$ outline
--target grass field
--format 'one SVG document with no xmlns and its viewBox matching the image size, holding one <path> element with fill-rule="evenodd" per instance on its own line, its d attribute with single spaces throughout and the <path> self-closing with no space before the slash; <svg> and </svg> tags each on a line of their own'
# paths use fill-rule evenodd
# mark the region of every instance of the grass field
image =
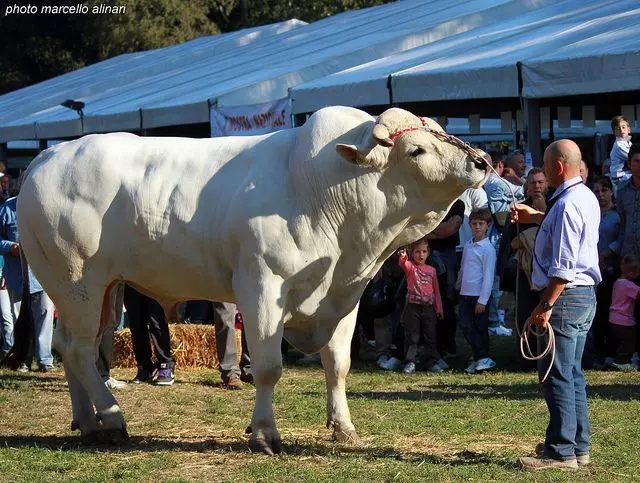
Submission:
<svg viewBox="0 0 640 483">
<path fill-rule="evenodd" d="M 286 454 L 272 457 L 250 453 L 244 431 L 250 419 L 255 389 L 247 385 L 243 391 L 229 392 L 219 386 L 216 370 L 177 371 L 177 383 L 173 387 L 131 386 L 116 395 L 126 415 L 131 442 L 121 447 L 79 445 L 77 434 L 70 431 L 70 402 L 63 374 L 0 372 L 0 481 L 155 481 L 461 481 L 639 481 L 640 460 L 640 373 L 588 372 L 589 398 L 593 430 L 592 465 L 575 473 L 550 472 L 526 474 L 515 465 L 518 456 L 531 455 L 546 426 L 547 412 L 534 374 L 499 372 L 468 377 L 459 370 L 439 375 L 420 373 L 411 376 L 378 372 L 372 363 L 356 364 L 348 380 L 348 395 L 353 419 L 365 446 L 354 448 L 332 443 L 329 430 L 324 428 L 325 415 L 324 378 L 320 367 L 287 366 L 276 391 L 276 414 Z M 505 368 L 513 338 L 492 339 L 499 365 Z M 134 370 L 114 370 L 114 375 L 125 380 L 134 376 Z M 461 353 L 454 367 L 463 368 L 466 354 Z"/>
</svg>

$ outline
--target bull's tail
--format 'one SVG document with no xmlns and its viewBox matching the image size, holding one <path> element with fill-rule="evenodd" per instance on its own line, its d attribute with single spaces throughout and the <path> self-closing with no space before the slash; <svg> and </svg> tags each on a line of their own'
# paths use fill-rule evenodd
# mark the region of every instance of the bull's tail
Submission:
<svg viewBox="0 0 640 483">
<path fill-rule="evenodd" d="M 20 253 L 22 274 L 22 296 L 19 314 L 14 324 L 14 343 L 12 348 L 0 362 L 0 365 L 4 365 L 12 369 L 16 369 L 23 363 L 30 362 L 33 357 L 34 339 L 34 325 L 31 310 L 31 302 L 29 282 L 29 270 L 26 258 L 22 249 L 20 249 Z"/>
</svg>

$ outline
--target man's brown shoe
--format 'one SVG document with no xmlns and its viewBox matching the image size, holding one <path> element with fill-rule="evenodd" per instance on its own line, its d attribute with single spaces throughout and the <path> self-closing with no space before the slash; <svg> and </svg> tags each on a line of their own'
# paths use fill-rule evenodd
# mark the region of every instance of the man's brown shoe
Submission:
<svg viewBox="0 0 640 483">
<path fill-rule="evenodd" d="M 230 390 L 241 390 L 243 385 L 243 384 L 239 376 L 235 375 L 231 375 L 224 383 L 226 388 Z"/>
<path fill-rule="evenodd" d="M 590 464 L 590 455 L 588 454 L 576 455 L 576 460 L 579 466 L 586 466 Z M 535 453 L 537 457 L 542 457 L 544 453 L 544 448 L 545 446 L 543 442 L 537 444 L 535 449 Z"/>
<path fill-rule="evenodd" d="M 577 459 L 562 460 L 558 460 L 550 458 L 540 457 L 524 457 L 519 460 L 522 469 L 534 471 L 546 469 L 575 470 L 579 469 Z"/>
</svg>

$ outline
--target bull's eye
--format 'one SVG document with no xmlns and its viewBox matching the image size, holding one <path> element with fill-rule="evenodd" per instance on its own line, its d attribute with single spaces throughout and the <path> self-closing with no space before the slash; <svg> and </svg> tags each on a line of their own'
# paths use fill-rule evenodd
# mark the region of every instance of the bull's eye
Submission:
<svg viewBox="0 0 640 483">
<path fill-rule="evenodd" d="M 426 151 L 421 147 L 419 147 L 410 153 L 411 158 L 412 157 L 416 157 L 426 153 Z"/>
</svg>

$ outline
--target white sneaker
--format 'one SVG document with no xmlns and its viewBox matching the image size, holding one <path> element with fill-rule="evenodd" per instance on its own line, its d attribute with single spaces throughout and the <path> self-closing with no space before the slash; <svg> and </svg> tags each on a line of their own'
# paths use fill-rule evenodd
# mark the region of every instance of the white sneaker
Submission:
<svg viewBox="0 0 640 483">
<path fill-rule="evenodd" d="M 480 360 L 476 362 L 475 370 L 477 372 L 489 370 L 495 367 L 497 365 L 496 364 L 491 358 L 487 357 Z"/>
<path fill-rule="evenodd" d="M 475 361 L 471 361 L 468 366 L 464 371 L 465 373 L 470 374 L 474 374 L 476 371 L 476 363 Z"/>
<path fill-rule="evenodd" d="M 613 362 L 611 365 L 615 370 L 627 372 L 636 371 L 637 369 L 635 365 L 629 363 L 621 364 Z"/>
<path fill-rule="evenodd" d="M 400 369 L 402 362 L 398 359 L 392 356 L 391 355 L 386 362 L 380 365 L 382 369 L 390 371 L 394 371 Z"/>
<path fill-rule="evenodd" d="M 127 383 L 123 381 L 116 380 L 116 379 L 112 377 L 108 377 L 110 378 L 104 382 L 105 385 L 108 389 L 113 390 L 119 390 L 124 389 L 127 387 Z"/>
<path fill-rule="evenodd" d="M 439 366 L 443 371 L 445 371 L 449 369 L 449 365 L 441 358 L 435 364 Z"/>
<path fill-rule="evenodd" d="M 429 372 L 436 373 L 440 373 L 444 372 L 443 368 L 436 362 L 429 368 Z"/>
<path fill-rule="evenodd" d="M 500 325 L 493 327 L 489 327 L 489 333 L 493 335 L 502 336 L 511 336 L 512 334 L 512 329 L 507 328 L 502 325 Z"/>
<path fill-rule="evenodd" d="M 630 363 L 633 365 L 638 369 L 640 369 L 640 357 L 637 351 L 632 355 Z"/>
<path fill-rule="evenodd" d="M 403 373 L 406 374 L 412 374 L 416 372 L 416 367 L 414 363 L 412 362 L 408 362 L 403 369 Z"/>
</svg>

